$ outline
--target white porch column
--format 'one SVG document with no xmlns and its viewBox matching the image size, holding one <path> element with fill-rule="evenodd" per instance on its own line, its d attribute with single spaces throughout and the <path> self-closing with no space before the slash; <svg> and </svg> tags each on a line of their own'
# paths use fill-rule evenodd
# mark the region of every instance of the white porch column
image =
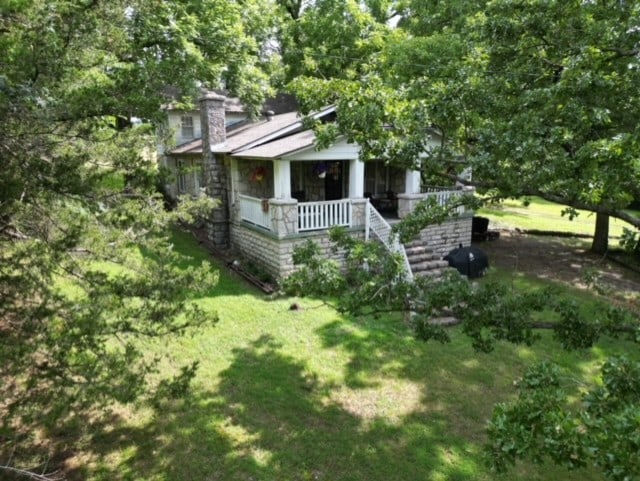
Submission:
<svg viewBox="0 0 640 481">
<path fill-rule="evenodd" d="M 289 160 L 273 160 L 274 172 L 274 197 L 277 199 L 291 199 L 291 166 Z"/>
<path fill-rule="evenodd" d="M 236 204 L 237 188 L 239 182 L 239 178 L 238 159 L 231 156 L 230 161 L 230 169 L 231 183 L 230 181 L 231 189 L 231 203 Z"/>
<path fill-rule="evenodd" d="M 405 194 L 419 194 L 421 189 L 421 175 L 420 171 L 410 170 L 406 170 L 405 179 Z"/>
<path fill-rule="evenodd" d="M 351 159 L 349 167 L 349 198 L 364 198 L 364 163 L 358 159 Z"/>
</svg>

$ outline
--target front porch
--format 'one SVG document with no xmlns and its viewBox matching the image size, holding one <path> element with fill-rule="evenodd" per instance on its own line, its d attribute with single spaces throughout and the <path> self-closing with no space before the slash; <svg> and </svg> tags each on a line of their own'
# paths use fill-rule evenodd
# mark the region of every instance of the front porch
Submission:
<svg viewBox="0 0 640 481">
<path fill-rule="evenodd" d="M 271 161 L 247 160 L 240 162 L 234 159 L 232 163 L 232 220 L 262 229 L 279 238 L 314 231 L 326 230 L 335 226 L 351 228 L 367 228 L 367 209 L 373 208 L 387 219 L 400 219 L 406 217 L 420 201 L 433 197 L 439 205 L 444 205 L 449 200 L 462 194 L 462 189 L 450 187 L 429 187 L 421 185 L 419 171 L 406 171 L 386 166 L 380 162 L 370 162 L 366 165 L 357 159 L 324 161 L 292 161 L 280 159 Z M 465 208 L 460 208 L 458 213 L 463 213 Z"/>
<path fill-rule="evenodd" d="M 268 199 L 262 199 L 240 194 L 238 194 L 238 220 L 260 228 L 271 233 L 277 237 L 284 237 L 312 231 L 326 230 L 335 226 L 341 226 L 349 228 L 366 228 L 368 216 L 366 214 L 368 209 L 378 210 L 368 198 L 356 199 L 343 199 L 331 201 L 305 202 L 300 202 L 296 199 L 283 200 L 274 198 Z M 463 193 L 459 190 L 447 191 L 430 192 L 411 196 L 405 199 L 399 199 L 399 208 L 408 213 L 419 202 L 433 196 L 441 206 L 451 198 L 459 196 Z M 391 224 L 400 221 L 400 217 L 379 214 Z M 459 207 L 458 212 L 463 213 L 465 208 Z"/>
<path fill-rule="evenodd" d="M 311 239 L 318 243 L 329 258 L 333 256 L 327 230 L 338 225 L 347 228 L 353 236 L 363 239 L 375 238 L 384 244 L 390 252 L 398 253 L 404 261 L 408 278 L 412 276 L 412 266 L 403 246 L 392 233 L 391 225 L 412 212 L 419 201 L 433 197 L 439 205 L 463 194 L 462 189 L 454 188 L 421 186 L 420 172 L 395 169 L 376 162 L 362 163 L 356 156 L 349 160 L 317 160 L 313 159 L 288 160 L 231 159 L 231 243 L 234 248 L 261 265 L 277 279 L 285 277 L 293 271 L 292 254 L 295 247 Z M 470 216 L 463 215 L 459 220 L 453 219 L 440 226 L 428 227 L 415 239 L 431 252 L 434 259 L 440 258 L 459 243 L 469 244 L 471 236 Z"/>
</svg>

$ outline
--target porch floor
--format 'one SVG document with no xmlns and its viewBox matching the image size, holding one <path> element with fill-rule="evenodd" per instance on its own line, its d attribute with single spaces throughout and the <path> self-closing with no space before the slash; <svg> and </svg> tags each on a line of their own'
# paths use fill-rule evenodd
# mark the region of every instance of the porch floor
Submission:
<svg viewBox="0 0 640 481">
<path fill-rule="evenodd" d="M 388 224 L 392 226 L 399 223 L 400 222 L 400 218 L 396 214 L 392 213 L 383 213 L 382 216 Z"/>
</svg>

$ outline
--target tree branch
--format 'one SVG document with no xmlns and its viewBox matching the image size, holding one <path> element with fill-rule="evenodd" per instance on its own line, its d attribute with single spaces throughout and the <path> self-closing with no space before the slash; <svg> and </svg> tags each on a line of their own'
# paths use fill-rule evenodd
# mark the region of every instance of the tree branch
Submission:
<svg viewBox="0 0 640 481">
<path fill-rule="evenodd" d="M 593 205 L 576 200 L 571 199 L 552 193 L 546 192 L 533 188 L 519 191 L 519 196 L 537 196 L 549 201 L 587 211 L 603 214 L 623 220 L 640 230 L 640 217 L 634 215 L 621 209 L 608 208 L 601 206 Z M 455 181 L 467 186 L 475 187 L 485 189 L 489 189 L 498 188 L 497 184 L 485 182 L 471 181 L 453 174 L 440 174 L 444 177 Z"/>
<path fill-rule="evenodd" d="M 52 474 L 42 475 L 29 471 L 11 467 L 9 466 L 0 465 L 0 470 L 2 470 L 22 476 L 35 480 L 40 481 L 54 481 L 63 479 L 58 477 L 54 478 Z"/>
</svg>

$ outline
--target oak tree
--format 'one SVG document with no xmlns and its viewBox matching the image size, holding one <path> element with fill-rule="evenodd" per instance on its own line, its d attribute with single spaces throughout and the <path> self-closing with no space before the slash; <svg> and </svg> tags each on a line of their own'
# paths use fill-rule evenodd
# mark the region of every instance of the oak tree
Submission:
<svg viewBox="0 0 640 481">
<path fill-rule="evenodd" d="M 154 126 L 160 122 L 168 88 L 188 100 L 201 85 L 228 88 L 256 108 L 268 92 L 269 63 L 259 55 L 273 28 L 256 3 L 221 0 L 170 2 L 146 0 L 78 1 L 18 0 L 1 4 L 0 19 L 0 156 L 2 168 L 0 183 L 0 449 L 13 455 L 1 457 L 19 462 L 21 448 L 36 430 L 58 425 L 70 416 L 86 413 L 89 408 L 156 395 L 183 392 L 197 364 L 186 365 L 162 381 L 154 375 L 159 360 L 144 355 L 143 342 L 148 338 L 185 333 L 216 320 L 215 315 L 201 311 L 188 300 L 215 285 L 216 274 L 209 265 L 188 268 L 170 243 L 171 226 L 211 207 L 212 200 L 185 201 L 179 210 L 167 212 L 156 188 L 162 177 L 156 166 Z"/>
</svg>

